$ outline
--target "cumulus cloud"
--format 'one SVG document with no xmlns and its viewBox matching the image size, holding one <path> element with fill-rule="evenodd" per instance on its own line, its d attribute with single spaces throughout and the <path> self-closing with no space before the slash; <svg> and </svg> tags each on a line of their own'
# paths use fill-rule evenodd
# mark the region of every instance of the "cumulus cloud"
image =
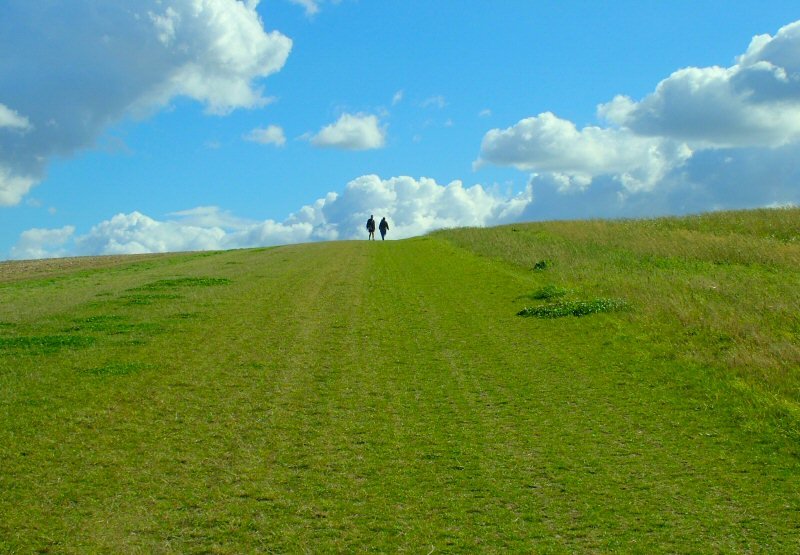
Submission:
<svg viewBox="0 0 800 555">
<path fill-rule="evenodd" d="M 257 0 L 132 0 L 128 2 L 99 3 L 87 0 L 54 3 L 8 0 L 0 3 L 0 50 L 4 58 L 0 68 L 0 169 L 0 205 L 16 204 L 31 186 L 43 178 L 48 161 L 56 156 L 67 156 L 92 145 L 108 125 L 129 116 L 143 117 L 159 109 L 179 95 L 201 102 L 209 114 L 225 115 L 234 109 L 260 107 L 269 102 L 259 80 L 281 70 L 292 47 L 291 40 L 278 32 L 266 32 L 256 10 Z"/>
<path fill-rule="evenodd" d="M 688 142 L 699 147 L 776 147 L 796 141 L 800 136 L 800 22 L 782 27 L 775 36 L 761 35 L 754 37 L 745 53 L 730 67 L 685 68 L 677 71 L 659 83 L 654 92 L 637 102 L 620 95 L 599 108 L 599 114 L 615 124 L 627 127 L 639 135 L 665 137 Z"/>
<path fill-rule="evenodd" d="M 0 128 L 10 128 L 25 131 L 30 129 L 31 125 L 27 117 L 22 116 L 15 111 L 0 103 Z"/>
<path fill-rule="evenodd" d="M 520 216 L 521 220 L 608 218 L 630 217 L 634 218 L 687 214 L 718 210 L 728 210 L 763 207 L 800 205 L 800 168 L 796 162 L 800 157 L 800 144 L 776 148 L 707 149 L 695 153 L 680 169 L 665 176 L 653 190 L 630 192 L 623 189 L 612 176 L 599 176 L 586 190 L 565 192 L 556 175 L 547 173 L 531 174 L 529 185 L 533 199 Z"/>
<path fill-rule="evenodd" d="M 477 185 L 465 188 L 461 181 L 454 181 L 446 185 L 441 185 L 431 178 L 414 179 L 406 176 L 383 179 L 375 175 L 366 175 L 349 182 L 342 193 L 327 199 L 316 209 L 317 223 L 334 223 L 343 238 L 359 237 L 365 222 L 370 214 L 385 216 L 392 222 L 392 229 L 394 237 L 408 237 L 422 234 L 436 228 L 466 226 L 485 226 L 508 222 L 520 214 L 530 199 L 529 194 L 509 195 Z"/>
<path fill-rule="evenodd" d="M 250 221 L 239 218 L 217 207 L 201 207 L 169 214 L 166 220 L 158 220 L 138 212 L 117 215 L 92 227 L 86 234 L 76 236 L 72 227 L 56 230 L 35 229 L 24 232 L 11 254 L 14 259 L 73 255 L 126 254 L 239 248 L 327 240 L 364 238 L 364 223 L 370 215 L 386 216 L 391 226 L 391 238 L 403 238 L 422 234 L 437 228 L 463 226 L 484 226 L 505 223 L 519 218 L 531 200 L 530 190 L 515 194 L 475 185 L 466 188 L 459 180 L 443 186 L 428 178 L 416 179 L 404 176 L 383 179 L 375 175 L 366 175 L 350 181 L 340 193 L 332 192 L 292 214 L 283 221 Z"/>
<path fill-rule="evenodd" d="M 603 128 L 591 126 L 578 130 L 572 122 L 561 119 L 548 112 L 535 117 L 527 118 L 504 130 L 496 129 L 490 131 L 484 136 L 481 147 L 481 157 L 476 167 L 486 163 L 512 166 L 524 171 L 542 171 L 554 173 L 562 189 L 586 188 L 595 177 L 603 175 L 614 176 L 627 190 L 649 190 L 671 170 L 680 165 L 691 156 L 691 150 L 683 144 L 657 138 L 641 137 L 626 129 Z"/>
<path fill-rule="evenodd" d="M 689 67 L 676 71 L 658 84 L 652 93 L 637 101 L 621 94 L 597 108 L 604 125 L 581 128 L 548 112 L 526 118 L 505 129 L 492 129 L 484 135 L 475 169 L 489 163 L 531 172 L 530 188 L 536 200 L 523 212 L 525 217 L 583 217 L 648 215 L 798 202 L 798 152 L 800 140 L 800 21 L 781 28 L 775 36 L 755 36 L 747 49 L 731 67 Z"/>
<path fill-rule="evenodd" d="M 72 226 L 66 226 L 58 229 L 46 229 L 34 228 L 23 232 L 17 244 L 12 248 L 11 253 L 12 258 L 25 259 L 30 259 L 65 256 L 69 254 L 63 247 L 72 237 L 76 228 Z"/>
<path fill-rule="evenodd" d="M 322 128 L 319 133 L 311 137 L 311 143 L 317 147 L 336 148 L 350 150 L 364 150 L 381 148 L 385 145 L 386 127 L 381 126 L 377 116 L 361 113 L 355 114 L 343 113 L 336 122 Z"/>
<path fill-rule="evenodd" d="M 390 239 L 396 239 L 420 235 L 438 228 L 469 226 L 488 226 L 527 220 L 603 217 L 639 217 L 758 206 L 800 205 L 800 192 L 796 185 L 800 177 L 796 161 L 800 156 L 800 144 L 773 149 L 708 150 L 697 153 L 676 173 L 666 176 L 655 190 L 647 191 L 625 191 L 613 175 L 595 176 L 590 188 L 565 190 L 561 173 L 533 173 L 525 190 L 517 193 L 479 185 L 465 186 L 460 180 L 441 185 L 431 178 L 401 176 L 385 179 L 375 175 L 364 175 L 349 182 L 339 192 L 331 192 L 291 214 L 281 221 L 271 220 L 258 221 L 241 218 L 216 206 L 203 206 L 171 213 L 162 218 L 156 218 L 137 212 L 118 214 L 79 235 L 72 226 L 55 229 L 33 229 L 23 232 L 11 252 L 11 257 L 19 259 L 64 256 L 230 249 L 329 240 L 363 239 L 366 219 L 371 215 L 388 218 L 391 226 Z"/>
<path fill-rule="evenodd" d="M 12 170 L 0 163 L 0 206 L 10 206 L 18 204 L 24 196 L 36 183 L 36 179 L 30 176 L 13 174 Z"/>
<path fill-rule="evenodd" d="M 256 128 L 244 136 L 245 140 L 262 144 L 270 144 L 281 147 L 285 145 L 286 141 L 285 135 L 283 130 L 280 126 L 270 125 L 265 128 Z"/>
<path fill-rule="evenodd" d="M 93 227 L 88 234 L 75 238 L 76 251 L 80 253 L 117 254 L 131 254 L 213 249 L 226 233 L 218 227 L 202 227 L 190 225 L 183 225 L 170 221 L 160 222 L 138 212 L 128 214 L 119 214 Z"/>
</svg>

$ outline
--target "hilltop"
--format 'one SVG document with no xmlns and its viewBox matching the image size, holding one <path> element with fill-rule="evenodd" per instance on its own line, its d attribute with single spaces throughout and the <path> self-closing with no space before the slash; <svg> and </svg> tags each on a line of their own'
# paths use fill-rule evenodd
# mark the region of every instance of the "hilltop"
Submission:
<svg viewBox="0 0 800 555">
<path fill-rule="evenodd" d="M 433 552 L 795 552 L 800 544 L 800 318 L 800 209 L 733 212 L 651 220 L 529 223 L 486 229 L 453 229 L 402 241 L 320 243 L 257 249 L 0 265 L 0 542 L 1 551 L 114 552 L 390 551 Z"/>
</svg>

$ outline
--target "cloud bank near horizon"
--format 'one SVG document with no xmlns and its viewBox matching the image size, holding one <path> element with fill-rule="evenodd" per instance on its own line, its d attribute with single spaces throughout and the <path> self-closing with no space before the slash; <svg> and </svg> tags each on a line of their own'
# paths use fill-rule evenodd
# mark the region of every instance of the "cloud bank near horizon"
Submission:
<svg viewBox="0 0 800 555">
<path fill-rule="evenodd" d="M 548 111 L 523 118 L 507 128 L 489 129 L 483 136 L 474 170 L 490 165 L 516 168 L 528 179 L 524 191 L 515 194 L 480 185 L 466 188 L 460 180 L 443 186 L 428 178 L 362 176 L 281 220 L 246 221 L 217 207 L 199 207 L 154 218 L 134 210 L 114 216 L 81 233 L 72 224 L 56 229 L 28 229 L 10 252 L 13 258 L 234 248 L 359 237 L 368 214 L 386 215 L 392 224 L 391 238 L 414 236 L 440 227 L 483 226 L 526 220 L 656 216 L 715 210 L 800 204 L 800 21 L 782 27 L 775 35 L 756 35 L 731 67 L 689 67 L 672 72 L 639 101 L 621 94 L 597 106 L 598 124 L 581 127 Z M 48 158 L 88 147 L 109 122 L 133 114 L 156 110 L 180 95 L 200 101 L 212 115 L 268 103 L 270 99 L 253 83 L 283 67 L 292 42 L 278 32 L 267 33 L 254 10 L 258 0 L 174 0 L 168 8 L 157 0 L 139 0 L 130 12 L 107 6 L 93 13 L 89 0 L 75 0 L 66 14 L 71 17 L 103 15 L 66 61 L 60 52 L 44 50 L 42 61 L 58 69 L 52 78 L 64 79 L 69 94 L 44 110 L 48 80 L 0 84 L 0 206 L 17 204 L 43 174 Z M 376 114 L 342 113 L 338 120 L 303 138 L 315 147 L 351 150 L 385 148 L 387 127 Z M 14 0 L 0 8 L 0 48 L 14 49 L 16 61 L 35 38 L 36 18 L 48 16 L 50 7 Z M 17 46 L 3 43 L 4 12 L 10 11 L 32 29 L 32 36 Z M 287 142 L 281 126 L 252 129 L 243 139 L 280 148 Z M 97 73 L 86 76 L 86 89 L 71 76 L 79 60 L 96 61 Z M 127 35 L 110 37 L 104 26 L 137 13 Z M 147 67 L 134 68 L 129 44 L 140 40 Z M 186 61 L 185 44 L 202 53 L 202 66 Z M 443 108 L 448 103 L 440 95 L 422 102 L 429 108 Z M 96 53 L 98 41 L 122 50 L 111 54 Z M 402 89 L 392 97 L 392 106 L 404 100 Z M 66 106 L 84 108 L 81 119 Z M 246 55 L 252 47 L 257 59 Z"/>
<path fill-rule="evenodd" d="M 282 69 L 292 47 L 292 41 L 277 31 L 266 32 L 256 11 L 258 0 L 173 0 L 166 5 L 159 0 L 133 0 L 123 3 L 99 3 L 88 0 L 73 0 L 67 3 L 31 2 L 24 0 L 9 0 L 0 4 L 0 50 L 3 54 L 4 71 L 0 75 L 0 206 L 15 206 L 45 174 L 49 160 L 91 147 L 106 127 L 126 117 L 141 117 L 167 106 L 175 97 L 187 97 L 204 104 L 207 114 L 222 115 L 239 108 L 255 108 L 271 102 L 257 81 Z"/>
<path fill-rule="evenodd" d="M 239 218 L 217 207 L 200 207 L 168 214 L 166 219 L 158 220 L 136 211 L 126 214 L 119 214 L 94 226 L 85 234 L 77 234 L 74 226 L 52 229 L 31 229 L 24 232 L 11 252 L 12 259 L 24 259 L 82 255 L 131 254 L 196 250 L 219 250 L 317 241 L 365 238 L 364 224 L 370 215 L 386 216 L 390 223 L 390 240 L 420 235 L 438 228 L 466 226 L 489 226 L 510 222 L 520 217 L 531 201 L 530 190 L 515 194 L 477 185 L 466 187 L 458 180 L 442 186 L 432 179 L 423 177 L 418 179 L 405 176 L 383 179 L 375 175 L 366 175 L 350 181 L 340 193 L 332 192 L 292 214 L 283 221 L 251 221 Z"/>
</svg>

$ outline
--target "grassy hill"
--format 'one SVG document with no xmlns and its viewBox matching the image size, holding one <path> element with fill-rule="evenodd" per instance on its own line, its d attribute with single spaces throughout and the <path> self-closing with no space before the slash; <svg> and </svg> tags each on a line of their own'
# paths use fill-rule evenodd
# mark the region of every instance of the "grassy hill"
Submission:
<svg viewBox="0 0 800 555">
<path fill-rule="evenodd" d="M 800 210 L 763 210 L 644 221 L 555 222 L 443 231 L 405 241 L 324 243 L 238 251 L 0 264 L 0 552 L 241 553 L 259 551 L 290 552 L 737 552 L 796 553 L 800 545 Z"/>
</svg>

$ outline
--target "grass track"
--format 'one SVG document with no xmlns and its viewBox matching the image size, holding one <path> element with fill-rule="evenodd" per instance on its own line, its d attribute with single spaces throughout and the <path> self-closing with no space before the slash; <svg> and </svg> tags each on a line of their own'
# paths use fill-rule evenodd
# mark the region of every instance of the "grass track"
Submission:
<svg viewBox="0 0 800 555">
<path fill-rule="evenodd" d="M 0 541 L 1 551 L 109 552 L 431 552 L 797 552 L 800 546 L 800 476 L 796 446 L 779 431 L 749 425 L 746 399 L 708 367 L 690 358 L 671 356 L 637 314 L 618 313 L 552 320 L 519 319 L 520 298 L 544 283 L 541 275 L 503 261 L 479 256 L 434 236 L 404 241 L 328 243 L 206 255 L 183 255 L 75 274 L 33 285 L 17 280 L 0 287 L 0 338 L 76 336 L 92 341 L 44 352 L 7 346 L 0 354 Z M 129 296 L 161 280 L 189 277 L 228 279 L 228 284 L 176 287 L 132 305 Z"/>
</svg>

